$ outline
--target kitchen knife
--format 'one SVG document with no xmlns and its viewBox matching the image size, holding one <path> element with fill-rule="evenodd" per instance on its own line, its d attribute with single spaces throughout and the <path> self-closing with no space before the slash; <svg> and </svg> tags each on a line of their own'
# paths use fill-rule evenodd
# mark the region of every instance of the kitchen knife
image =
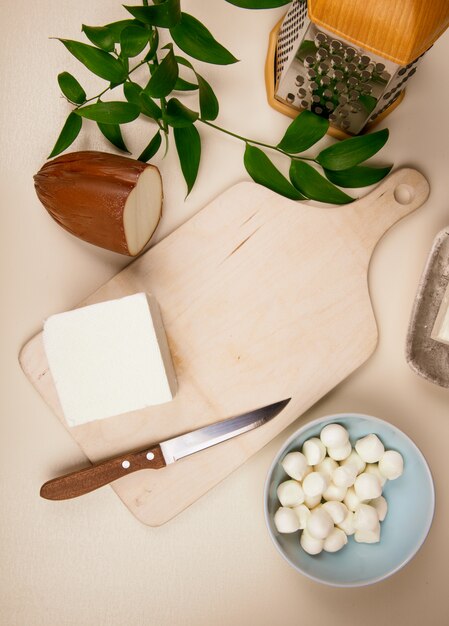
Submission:
<svg viewBox="0 0 449 626">
<path fill-rule="evenodd" d="M 147 469 L 160 469 L 185 457 L 249 431 L 263 425 L 281 412 L 291 399 L 287 399 L 226 420 L 221 421 L 167 440 L 151 446 L 137 452 L 130 452 L 96 464 L 84 469 L 70 473 L 47 482 L 41 487 L 40 496 L 52 500 L 61 500 L 76 497 L 92 491 L 124 476 L 132 472 Z"/>
</svg>

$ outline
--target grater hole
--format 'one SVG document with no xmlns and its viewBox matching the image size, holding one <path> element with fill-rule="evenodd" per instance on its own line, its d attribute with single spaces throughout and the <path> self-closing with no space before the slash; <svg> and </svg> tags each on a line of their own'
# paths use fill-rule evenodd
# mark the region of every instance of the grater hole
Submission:
<svg viewBox="0 0 449 626">
<path fill-rule="evenodd" d="M 402 205 L 406 205 L 410 204 L 413 200 L 415 196 L 415 192 L 413 188 L 409 185 L 405 184 L 400 184 L 395 188 L 394 193 L 394 197 L 397 202 Z"/>
</svg>

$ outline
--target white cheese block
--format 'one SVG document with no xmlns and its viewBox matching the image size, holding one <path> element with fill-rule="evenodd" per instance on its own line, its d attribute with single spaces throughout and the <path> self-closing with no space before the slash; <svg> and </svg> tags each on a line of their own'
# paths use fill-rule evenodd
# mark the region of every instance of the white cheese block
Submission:
<svg viewBox="0 0 449 626">
<path fill-rule="evenodd" d="M 45 321 L 43 335 L 44 345 L 51 372 L 66 420 L 72 426 L 168 402 L 173 399 L 176 389 L 176 379 L 159 308 L 155 298 L 144 293 L 137 294 L 88 306 L 52 316 Z"/>
<path fill-rule="evenodd" d="M 431 335 L 431 338 L 437 341 L 444 343 L 449 344 L 449 283 L 448 283 L 445 294 L 444 294 L 439 310 Z"/>
</svg>

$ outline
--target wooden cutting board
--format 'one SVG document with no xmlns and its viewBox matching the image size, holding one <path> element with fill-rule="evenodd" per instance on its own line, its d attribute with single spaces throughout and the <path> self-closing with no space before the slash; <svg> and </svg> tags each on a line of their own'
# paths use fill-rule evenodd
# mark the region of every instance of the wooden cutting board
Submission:
<svg viewBox="0 0 449 626">
<path fill-rule="evenodd" d="M 134 515 L 145 524 L 156 526 L 169 520 L 233 471 L 366 360 L 374 349 L 378 337 L 367 286 L 367 271 L 374 246 L 389 227 L 425 202 L 430 189 L 424 177 L 412 169 L 403 169 L 390 175 L 372 192 L 354 204 L 328 209 L 295 203 L 253 183 L 243 182 L 229 189 L 182 226 L 168 236 L 80 304 L 88 304 L 143 291 L 153 292 L 159 302 L 178 379 L 179 391 L 172 403 L 70 428 L 70 433 L 92 462 L 95 462 L 288 397 L 293 399 L 280 415 L 260 428 L 192 456 L 159 471 L 145 470 L 116 481 L 112 487 Z M 39 334 L 23 347 L 20 357 L 21 367 L 41 395 L 65 425 Z"/>
</svg>

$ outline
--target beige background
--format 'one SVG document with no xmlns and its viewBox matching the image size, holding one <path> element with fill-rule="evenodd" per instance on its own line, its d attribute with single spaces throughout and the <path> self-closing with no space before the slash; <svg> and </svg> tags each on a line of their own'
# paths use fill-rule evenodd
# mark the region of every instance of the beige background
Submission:
<svg viewBox="0 0 449 626">
<path fill-rule="evenodd" d="M 412 373 L 404 359 L 405 336 L 417 284 L 435 234 L 448 223 L 447 184 L 448 173 L 447 68 L 449 37 L 446 33 L 424 59 L 403 103 L 387 121 L 392 134 L 381 159 L 419 168 L 430 180 L 432 191 L 426 206 L 394 228 L 377 247 L 370 270 L 370 287 L 381 334 L 378 347 L 371 360 L 232 476 L 171 522 L 157 529 L 142 526 L 108 488 L 74 501 L 51 503 L 38 498 L 40 484 L 60 472 L 83 463 L 83 454 L 24 377 L 16 360 L 20 348 L 49 314 L 70 308 L 124 267 L 128 260 L 92 247 L 69 236 L 50 219 L 34 196 L 32 177 L 49 152 L 67 113 L 67 103 L 60 97 L 55 75 L 64 69 L 75 73 L 92 94 L 97 84 L 51 36 L 78 38 L 81 23 L 100 24 L 126 17 L 118 2 L 79 0 L 75 2 L 49 0 L 2 2 L 0 6 L 1 64 L 0 155 L 1 206 L 1 429 L 0 624 L 7 626 L 107 626 L 147 626 L 256 624 L 264 626 L 280 623 L 346 624 L 351 623 L 443 626 L 449 619 L 447 584 L 449 494 L 447 489 L 448 391 L 429 384 Z M 312 582 L 293 571 L 277 554 L 265 529 L 262 510 L 263 484 L 270 462 L 285 438 L 305 420 L 341 411 L 359 411 L 385 418 L 406 431 L 426 454 L 436 482 L 437 502 L 435 521 L 424 547 L 407 567 L 386 582 L 357 590 L 333 589 Z M 263 64 L 268 33 L 284 10 L 249 12 L 234 7 L 221 0 L 183 0 L 183 9 L 199 17 L 242 62 L 231 67 L 201 66 L 202 73 L 212 81 L 221 104 L 219 124 L 262 141 L 277 142 L 289 121 L 266 105 L 263 77 Z M 164 160 L 158 160 L 165 184 L 165 214 L 156 239 L 162 238 L 231 184 L 247 178 L 242 165 L 243 144 L 203 128 L 203 160 L 197 184 L 188 201 L 173 149 Z M 93 125 L 77 139 L 74 149 L 106 147 Z M 137 155 L 145 142 L 145 125 L 127 129 L 125 134 Z"/>
</svg>

